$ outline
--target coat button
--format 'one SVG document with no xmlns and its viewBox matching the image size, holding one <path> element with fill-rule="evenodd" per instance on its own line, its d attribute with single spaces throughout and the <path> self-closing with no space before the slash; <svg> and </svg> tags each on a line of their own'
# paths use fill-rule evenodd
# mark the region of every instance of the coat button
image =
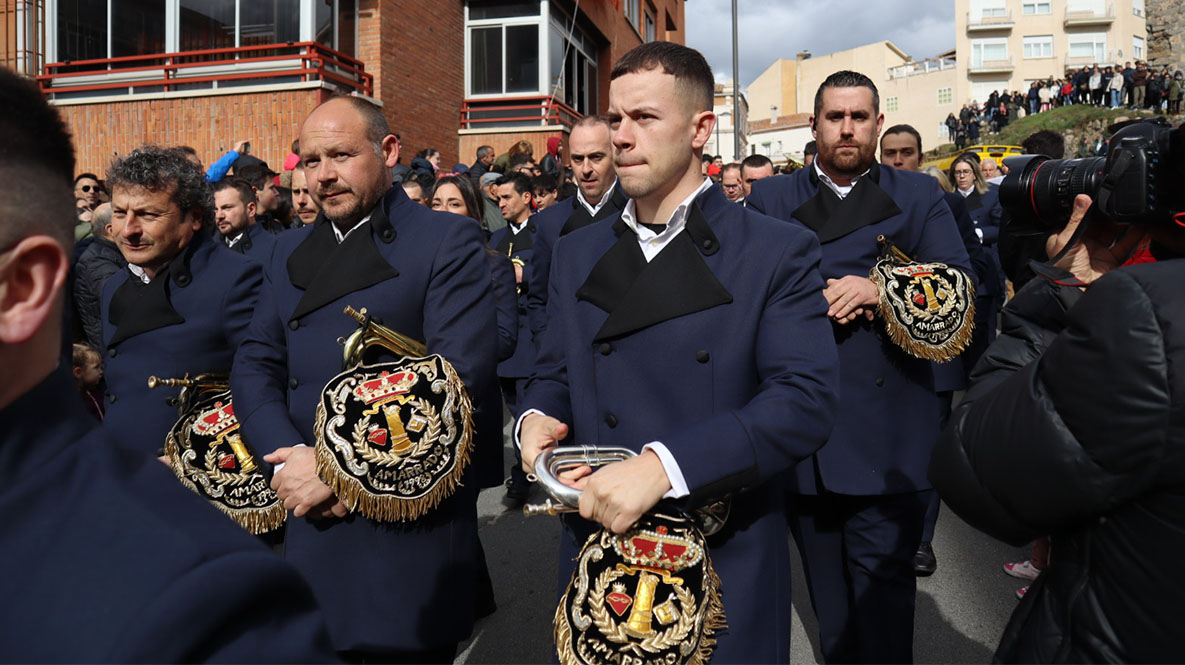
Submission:
<svg viewBox="0 0 1185 665">
<path fill-rule="evenodd" d="M 880 378 L 878 377 L 875 381 L 875 385 L 878 387 L 883 387 L 885 382 L 884 378 Z"/>
<path fill-rule="evenodd" d="M 607 414 L 605 417 L 605 422 L 611 429 L 616 427 L 618 423 L 617 418 L 612 414 Z"/>
<path fill-rule="evenodd" d="M 108 351 L 108 353 L 109 357 L 113 358 L 117 356 L 117 349 L 114 347 L 110 347 Z"/>
<path fill-rule="evenodd" d="M 191 283 L 191 279 L 190 275 L 186 274 L 182 274 L 177 276 L 176 280 L 175 280 L 178 286 L 185 287 Z"/>
<path fill-rule="evenodd" d="M 109 393 L 107 397 L 109 403 L 113 404 L 117 401 L 117 397 L 115 394 Z"/>
<path fill-rule="evenodd" d="M 709 362 L 710 358 L 710 354 L 708 350 L 700 350 L 696 352 L 696 361 L 702 364 Z"/>
<path fill-rule="evenodd" d="M 292 390 L 296 390 L 298 386 L 299 385 L 297 380 L 293 378 L 289 380 L 289 389 Z"/>
<path fill-rule="evenodd" d="M 289 328 L 294 331 L 300 327 L 300 323 L 299 320 L 294 319 L 289 322 Z"/>
<path fill-rule="evenodd" d="M 714 244 L 711 239 L 704 239 L 702 242 L 702 247 L 706 250 L 711 250 Z"/>
<path fill-rule="evenodd" d="M 612 351 L 612 347 L 610 343 L 606 342 L 599 345 L 598 349 L 601 354 L 605 356 L 609 355 Z"/>
</svg>

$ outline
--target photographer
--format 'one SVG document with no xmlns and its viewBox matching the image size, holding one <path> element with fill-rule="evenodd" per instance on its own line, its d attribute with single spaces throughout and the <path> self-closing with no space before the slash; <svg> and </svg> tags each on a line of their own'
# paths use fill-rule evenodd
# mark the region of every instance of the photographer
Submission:
<svg viewBox="0 0 1185 665">
<path fill-rule="evenodd" d="M 977 365 L 965 400 L 957 407 L 931 461 L 930 478 L 948 505 L 971 525 L 1016 546 L 1048 534 L 1053 542 L 1051 560 L 1014 613 L 994 657 L 1001 662 L 1160 662 L 1181 660 L 1178 605 L 1185 594 L 1185 571 L 1178 560 L 1185 544 L 1185 375 L 1172 370 L 1185 361 L 1185 260 L 1185 232 L 1168 213 L 1184 209 L 1176 202 L 1128 225 L 1115 224 L 1102 214 L 1086 216 L 1092 198 L 1079 193 L 1066 226 L 1048 236 L 1045 249 L 1056 262 L 1039 267 L 1038 275 L 1004 309 L 1001 335 Z M 1160 262 L 1117 269 L 1147 236 Z M 1183 131 L 1173 130 L 1171 158 L 1164 161 L 1177 164 Z M 1162 184 L 1182 182 L 1178 168 L 1165 167 Z"/>
</svg>

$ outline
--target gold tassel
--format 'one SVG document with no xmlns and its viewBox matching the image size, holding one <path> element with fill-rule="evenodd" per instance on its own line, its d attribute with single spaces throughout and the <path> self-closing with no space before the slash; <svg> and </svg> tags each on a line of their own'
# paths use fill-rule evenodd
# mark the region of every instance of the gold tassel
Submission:
<svg viewBox="0 0 1185 665">
<path fill-rule="evenodd" d="M 912 356 L 922 359 L 940 363 L 949 362 L 963 352 L 971 340 L 975 326 L 975 293 L 974 284 L 967 280 L 968 309 L 965 315 L 965 322 L 950 340 L 938 347 L 919 343 L 912 339 L 904 327 L 897 322 L 894 310 L 888 299 L 882 276 L 874 267 L 868 276 L 878 289 L 879 296 L 877 312 L 884 322 L 886 330 L 894 344 Z"/>
<path fill-rule="evenodd" d="M 581 665 L 571 645 L 571 631 L 566 614 L 568 591 L 565 592 L 553 616 L 553 637 L 557 650 L 557 655 L 560 665 Z"/>
</svg>

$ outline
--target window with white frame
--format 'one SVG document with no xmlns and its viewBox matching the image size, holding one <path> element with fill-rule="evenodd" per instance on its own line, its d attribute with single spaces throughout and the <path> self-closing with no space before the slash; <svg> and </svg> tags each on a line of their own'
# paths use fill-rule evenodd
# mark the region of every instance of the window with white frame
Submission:
<svg viewBox="0 0 1185 665">
<path fill-rule="evenodd" d="M 899 109 L 899 100 L 897 96 L 891 96 L 886 98 L 886 112 L 897 112 Z"/>
<path fill-rule="evenodd" d="M 970 63 L 974 67 L 979 67 L 987 63 L 1008 61 L 1008 38 L 988 38 L 972 40 L 971 45 L 972 58 Z"/>
<path fill-rule="evenodd" d="M 1023 57 L 1027 59 L 1036 58 L 1049 58 L 1053 57 L 1053 39 L 1052 35 L 1042 35 L 1038 36 L 1025 36 L 1023 39 Z"/>
<path fill-rule="evenodd" d="M 972 0 L 971 7 L 971 11 L 972 19 L 981 18 L 989 18 L 1006 16 L 1006 7 L 1005 0 Z"/>
<path fill-rule="evenodd" d="M 1083 61 L 1102 62 L 1106 61 L 1106 33 L 1077 33 L 1068 35 L 1068 56 L 1073 59 Z"/>
<path fill-rule="evenodd" d="M 588 115 L 598 112 L 597 87 L 598 82 L 597 49 L 594 40 L 577 25 L 573 26 L 571 18 L 553 7 L 551 17 L 548 46 L 548 59 L 550 71 L 548 91 L 554 94 L 556 98 L 580 113 Z M 572 33 L 570 39 L 568 33 L 571 28 Z"/>
<path fill-rule="evenodd" d="M 945 87 L 937 89 L 937 105 L 947 105 L 953 103 L 953 88 L 949 87 Z"/>
<path fill-rule="evenodd" d="M 1050 0 L 1034 0 L 1032 1 L 1026 1 L 1022 3 L 1022 15 L 1042 15 L 1051 13 L 1051 4 Z"/>
<path fill-rule="evenodd" d="M 1067 12 L 1076 13 L 1090 13 L 1100 15 L 1104 13 L 1105 7 L 1103 0 L 1067 0 Z"/>
<path fill-rule="evenodd" d="M 970 84 L 970 99 L 980 102 L 986 102 L 990 97 L 992 92 L 1002 93 L 1009 89 L 1009 79 L 997 79 L 993 80 L 975 81 Z"/>
<path fill-rule="evenodd" d="M 546 53 L 539 42 L 543 19 L 539 2 L 503 1 L 477 4 L 467 4 L 466 11 L 467 95 L 474 96 L 540 92 L 541 54 Z"/>
<path fill-rule="evenodd" d="M 1145 4 L 1144 0 L 1132 0 L 1132 10 L 1134 15 L 1139 16 L 1145 16 Z"/>
<path fill-rule="evenodd" d="M 1145 38 L 1133 35 L 1132 56 L 1134 58 L 1141 59 L 1145 57 Z"/>
</svg>

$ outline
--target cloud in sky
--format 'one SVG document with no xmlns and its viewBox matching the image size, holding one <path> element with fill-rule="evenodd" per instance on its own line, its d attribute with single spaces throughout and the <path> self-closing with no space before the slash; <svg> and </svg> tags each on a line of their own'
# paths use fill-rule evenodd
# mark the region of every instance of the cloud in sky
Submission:
<svg viewBox="0 0 1185 665">
<path fill-rule="evenodd" d="M 870 2 L 827 0 L 738 0 L 738 32 L 740 81 L 746 86 L 778 58 L 794 59 L 796 53 L 805 50 L 815 55 L 822 55 L 888 39 L 916 59 L 924 59 L 955 48 L 954 2 L 950 0 L 874 0 Z M 684 6 L 688 45 L 702 51 L 720 81 L 732 75 L 731 4 L 730 0 L 691 0 Z"/>
</svg>

